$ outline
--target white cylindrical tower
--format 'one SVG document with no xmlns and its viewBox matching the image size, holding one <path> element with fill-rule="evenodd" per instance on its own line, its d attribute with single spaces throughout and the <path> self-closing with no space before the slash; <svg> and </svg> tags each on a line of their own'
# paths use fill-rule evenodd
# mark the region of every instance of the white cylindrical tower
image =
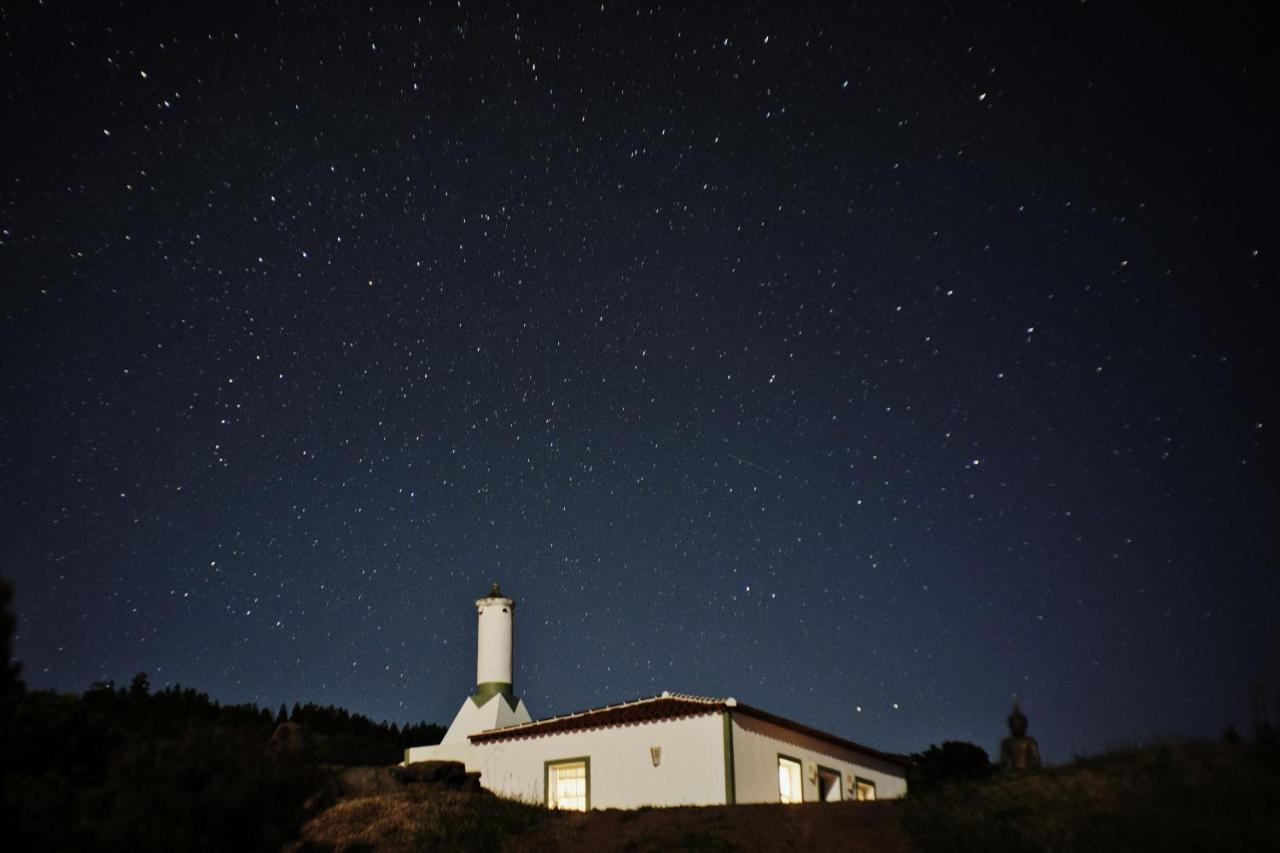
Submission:
<svg viewBox="0 0 1280 853">
<path fill-rule="evenodd" d="M 476 601 L 478 616 L 478 632 L 476 688 L 473 698 L 481 705 L 495 694 L 502 693 L 510 702 L 514 702 L 512 675 L 512 649 L 514 600 L 503 595 L 495 582 L 488 596 Z"/>
</svg>

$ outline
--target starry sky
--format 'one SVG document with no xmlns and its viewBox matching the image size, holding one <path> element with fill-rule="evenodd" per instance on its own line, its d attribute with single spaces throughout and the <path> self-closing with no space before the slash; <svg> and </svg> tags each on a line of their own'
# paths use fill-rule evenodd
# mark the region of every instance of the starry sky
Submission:
<svg viewBox="0 0 1280 853">
<path fill-rule="evenodd" d="M 333 702 L 381 720 L 448 722 L 474 683 L 475 601 L 495 579 L 516 599 L 516 688 L 536 717 L 671 691 L 727 696 L 892 752 L 957 738 L 996 750 L 1015 696 L 1050 762 L 1158 735 L 1218 736 L 1229 722 L 1249 731 L 1254 683 L 1280 698 L 1276 419 L 1276 64 L 1259 11 L 1242 4 L 1146 19 L 1094 3 L 864 3 L 835 12 L 780 3 L 660 4 L 313 3 L 166 5 L 0 2 L 4 88 L 0 143 L 0 572 L 15 581 L 19 655 L 31 687 L 72 690 L 146 670 L 154 683 L 193 686 L 224 702 Z"/>
</svg>

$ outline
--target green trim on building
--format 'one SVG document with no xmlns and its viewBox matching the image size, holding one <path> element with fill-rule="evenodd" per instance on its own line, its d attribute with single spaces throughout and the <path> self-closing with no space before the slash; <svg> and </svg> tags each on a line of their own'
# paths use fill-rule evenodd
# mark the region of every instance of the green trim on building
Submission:
<svg viewBox="0 0 1280 853">
<path fill-rule="evenodd" d="M 501 694 L 509 707 L 514 711 L 519 703 L 513 692 L 513 685 L 508 682 L 484 682 L 476 685 L 475 689 L 470 698 L 477 707 L 483 707 L 494 695 Z"/>
<path fill-rule="evenodd" d="M 734 744 L 732 726 L 732 713 L 726 710 L 721 712 L 723 727 L 723 744 L 726 805 L 732 805 L 736 803 L 736 782 L 734 756 Z"/>
<path fill-rule="evenodd" d="M 591 802 L 591 764 L 589 756 L 578 756 L 580 757 L 563 758 L 544 761 L 544 772 L 543 776 L 544 792 L 544 804 L 547 808 L 551 808 L 551 791 L 548 783 L 550 770 L 553 766 L 581 763 L 585 765 L 585 805 L 586 811 L 590 811 L 592 807 Z"/>
</svg>

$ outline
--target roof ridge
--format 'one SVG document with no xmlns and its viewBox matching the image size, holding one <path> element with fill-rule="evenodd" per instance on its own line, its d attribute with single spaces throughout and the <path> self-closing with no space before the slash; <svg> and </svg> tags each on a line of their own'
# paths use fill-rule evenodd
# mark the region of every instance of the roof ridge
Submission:
<svg viewBox="0 0 1280 853">
<path fill-rule="evenodd" d="M 714 706 L 725 704 L 727 700 L 722 698 L 698 696 L 691 694 L 675 693 L 665 691 L 660 694 L 586 709 L 496 728 L 483 730 L 474 734 L 483 735 L 500 732 L 504 733 L 512 733 L 524 728 L 583 717 L 591 714 L 663 700 L 674 700 Z"/>
<path fill-rule="evenodd" d="M 710 697 L 684 693 L 674 693 L 669 691 L 665 691 L 657 697 L 650 698 L 671 698 L 708 704 L 722 704 L 727 701 L 727 697 Z"/>
</svg>

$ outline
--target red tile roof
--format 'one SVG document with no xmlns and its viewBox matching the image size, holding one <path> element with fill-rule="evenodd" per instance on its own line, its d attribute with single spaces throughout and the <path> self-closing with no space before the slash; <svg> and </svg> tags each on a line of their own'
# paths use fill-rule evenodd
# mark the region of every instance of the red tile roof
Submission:
<svg viewBox="0 0 1280 853">
<path fill-rule="evenodd" d="M 904 766 L 908 763 L 905 757 L 879 751 L 741 703 L 731 698 L 702 697 L 684 694 L 665 694 L 475 733 L 468 738 L 474 743 L 485 743 L 542 736 L 582 730 L 631 725 L 653 721 L 698 716 L 728 711 L 753 717 L 832 744 L 892 763 Z"/>
</svg>

